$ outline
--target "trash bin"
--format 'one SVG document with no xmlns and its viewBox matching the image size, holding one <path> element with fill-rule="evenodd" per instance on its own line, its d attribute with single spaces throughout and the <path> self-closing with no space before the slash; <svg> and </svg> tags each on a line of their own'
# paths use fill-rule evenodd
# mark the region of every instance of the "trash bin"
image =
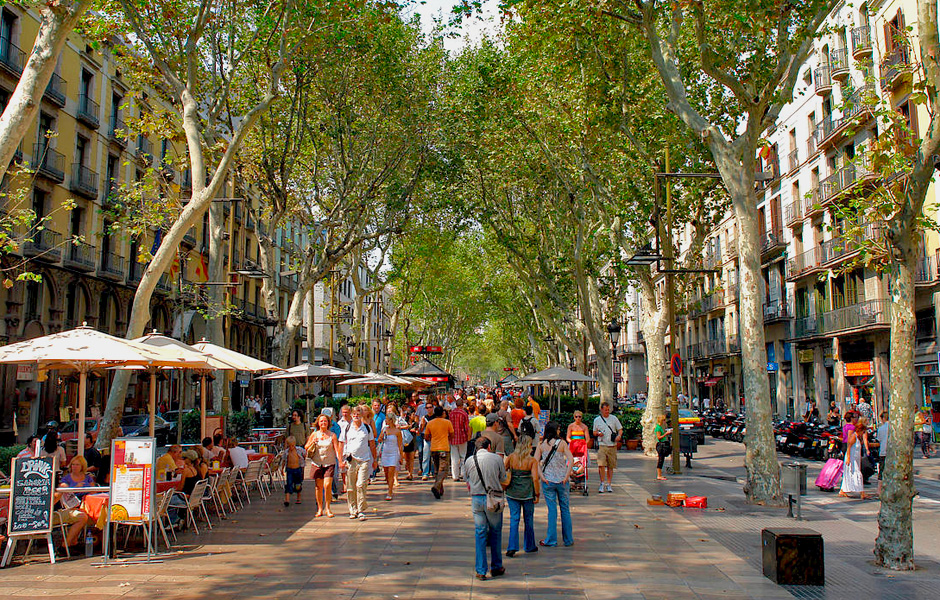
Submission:
<svg viewBox="0 0 940 600">
<path fill-rule="evenodd" d="M 684 455 L 686 459 L 686 468 L 692 468 L 691 462 L 693 454 L 697 452 L 698 440 L 697 435 L 690 431 L 680 431 L 680 454 Z"/>
<path fill-rule="evenodd" d="M 807 466 L 805 463 L 791 462 L 782 465 L 782 489 L 783 493 L 791 496 L 799 496 L 806 495 L 807 491 Z"/>
</svg>

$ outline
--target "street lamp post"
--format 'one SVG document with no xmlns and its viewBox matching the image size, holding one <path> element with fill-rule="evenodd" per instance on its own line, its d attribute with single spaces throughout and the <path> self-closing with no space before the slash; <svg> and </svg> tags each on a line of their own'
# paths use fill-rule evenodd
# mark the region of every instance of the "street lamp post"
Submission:
<svg viewBox="0 0 940 600">
<path fill-rule="evenodd" d="M 612 384 L 614 396 L 616 396 L 617 386 L 616 382 L 618 362 L 617 357 L 617 348 L 619 341 L 622 328 L 615 317 L 607 327 L 612 347 Z"/>
</svg>

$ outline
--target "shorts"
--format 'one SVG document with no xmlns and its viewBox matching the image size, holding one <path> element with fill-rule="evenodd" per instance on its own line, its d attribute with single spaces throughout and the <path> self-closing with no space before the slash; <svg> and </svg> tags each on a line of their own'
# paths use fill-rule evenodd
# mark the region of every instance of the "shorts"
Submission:
<svg viewBox="0 0 940 600">
<path fill-rule="evenodd" d="M 327 477 L 331 478 L 334 477 L 335 469 L 335 465 L 331 465 L 321 466 L 314 465 L 313 479 L 323 479 Z"/>
<path fill-rule="evenodd" d="M 617 468 L 617 451 L 616 446 L 599 446 L 597 452 L 597 463 L 599 467 Z"/>
<path fill-rule="evenodd" d="M 62 523 L 67 525 L 76 523 L 88 518 L 86 513 L 77 508 L 72 509 L 64 509 L 56 510 L 54 514 L 55 519 L 54 524 Z"/>
<path fill-rule="evenodd" d="M 403 450 L 404 453 L 412 453 L 416 451 L 416 445 L 414 439 L 408 444 L 404 445 Z"/>
<path fill-rule="evenodd" d="M 285 490 L 285 494 L 298 493 L 302 492 L 303 471 L 304 471 L 303 467 L 293 468 L 294 469 L 289 468 L 285 469 L 286 477 Z"/>
</svg>

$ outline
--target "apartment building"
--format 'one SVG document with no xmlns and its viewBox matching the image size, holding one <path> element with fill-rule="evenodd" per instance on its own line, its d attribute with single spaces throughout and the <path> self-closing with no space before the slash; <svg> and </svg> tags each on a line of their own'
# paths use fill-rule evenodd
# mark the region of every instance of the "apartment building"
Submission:
<svg viewBox="0 0 940 600">
<path fill-rule="evenodd" d="M 903 66 L 917 63 L 916 5 L 914 0 L 838 6 L 829 17 L 829 32 L 816 43 L 815 51 L 803 69 L 791 103 L 782 112 L 776 126 L 766 134 L 768 143 L 757 159 L 762 174 L 758 196 L 761 230 L 762 287 L 769 384 L 775 415 L 801 415 L 812 402 L 824 412 L 830 401 L 843 408 L 865 397 L 878 410 L 886 408 L 889 397 L 890 276 L 858 260 L 858 244 L 851 233 L 860 225 L 865 239 L 880 236 L 884 224 L 866 215 L 857 215 L 851 228 L 835 207 L 840 192 L 863 189 L 875 179 L 866 162 L 868 143 L 878 135 L 879 124 L 860 98 L 873 91 L 907 118 L 915 133 L 923 130 L 928 118 L 926 107 L 911 102 L 911 82 L 902 76 Z M 733 218 L 729 215 L 706 241 L 705 266 L 720 271 L 705 278 L 677 319 L 677 332 L 688 366 L 683 380 L 687 394 L 724 399 L 732 408 L 740 408 L 741 380 L 737 311 L 737 262 Z M 933 233 L 924 236 L 917 277 L 917 336 L 916 363 L 925 401 L 940 400 L 936 338 L 939 238 Z M 932 185 L 926 205 L 934 205 Z"/>
<path fill-rule="evenodd" d="M 8 213 L 29 208 L 43 221 L 43 228 L 24 233 L 18 252 L 0 258 L 7 268 L 29 258 L 28 270 L 42 276 L 39 282 L 17 282 L 11 289 L 0 289 L 5 316 L 0 322 L 0 343 L 11 343 L 86 324 L 106 333 L 124 335 L 133 295 L 146 267 L 138 258 L 158 248 L 164 233 L 157 228 L 135 239 L 112 231 L 110 218 L 122 207 L 121 185 L 141 181 L 148 169 L 155 169 L 164 180 L 164 193 L 183 201 L 192 193 L 192 175 L 177 158 L 185 155 L 185 148 L 175 141 L 134 133 L 126 123 L 158 107 L 155 99 L 131 89 L 109 51 L 97 51 L 78 35 L 71 35 L 43 97 L 38 115 L 13 160 L 31 167 L 36 173 L 28 178 L 8 177 L 2 184 L 6 197 L 0 200 L 0 210 Z M 250 277 L 258 260 L 257 235 L 264 225 L 258 222 L 258 194 L 249 187 L 229 182 L 219 194 L 225 200 L 226 264 L 232 283 L 227 296 L 234 308 L 225 323 L 226 346 L 267 359 L 271 323 L 260 302 L 261 277 Z M 194 343 L 206 334 L 205 316 L 218 312 L 207 305 L 208 279 L 208 217 L 186 235 L 173 264 L 160 279 L 151 304 L 152 317 L 148 328 Z M 30 369 L 0 368 L 0 438 L 10 438 L 15 423 L 22 439 L 45 420 L 72 417 L 77 389 L 69 380 L 51 377 L 41 383 Z M 19 78 L 38 29 L 38 15 L 9 4 L 0 9 L 0 105 L 5 106 Z M 107 396 L 111 374 L 92 380 L 89 399 L 93 411 L 100 410 Z M 280 263 L 287 264 L 298 237 L 287 230 L 275 232 Z M 285 297 L 297 286 L 294 278 L 277 274 L 279 316 L 286 310 Z M 135 384 L 129 393 L 130 410 L 141 407 L 145 398 Z M 177 376 L 168 396 L 195 393 Z M 231 390 L 236 406 L 243 389 L 233 377 Z M 299 358 L 299 340 L 294 354 Z"/>
</svg>

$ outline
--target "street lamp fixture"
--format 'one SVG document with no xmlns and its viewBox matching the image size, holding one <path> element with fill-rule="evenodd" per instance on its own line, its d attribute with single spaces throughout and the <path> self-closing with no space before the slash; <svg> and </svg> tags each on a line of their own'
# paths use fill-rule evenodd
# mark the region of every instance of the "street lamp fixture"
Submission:
<svg viewBox="0 0 940 600">
<path fill-rule="evenodd" d="M 622 328 L 615 318 L 614 318 L 607 327 L 607 330 L 613 347 L 616 349 L 618 344 Z"/>
</svg>

